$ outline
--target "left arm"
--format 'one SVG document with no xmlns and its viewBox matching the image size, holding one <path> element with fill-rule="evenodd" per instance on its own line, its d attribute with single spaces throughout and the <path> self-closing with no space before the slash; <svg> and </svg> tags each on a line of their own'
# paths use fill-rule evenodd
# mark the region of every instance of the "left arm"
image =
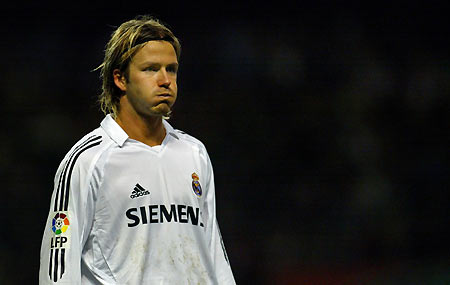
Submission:
<svg viewBox="0 0 450 285">
<path fill-rule="evenodd" d="M 205 154 L 207 163 L 207 172 L 205 190 L 206 197 L 205 198 L 205 208 L 207 212 L 207 223 L 206 232 L 210 250 L 218 283 L 221 284 L 236 284 L 225 248 L 218 224 L 216 217 L 216 211 L 215 190 L 213 168 L 209 157 L 205 150 Z"/>
</svg>

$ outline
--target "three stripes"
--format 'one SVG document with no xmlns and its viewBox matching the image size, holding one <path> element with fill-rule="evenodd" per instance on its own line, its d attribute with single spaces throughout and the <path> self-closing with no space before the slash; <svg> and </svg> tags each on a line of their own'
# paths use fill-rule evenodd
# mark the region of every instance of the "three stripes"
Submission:
<svg viewBox="0 0 450 285">
<path fill-rule="evenodd" d="M 59 263 L 61 268 L 60 270 L 60 274 L 59 278 L 62 278 L 63 275 L 65 270 L 65 249 L 63 248 L 60 249 L 58 248 L 54 249 L 51 249 L 49 267 L 49 273 L 50 279 L 54 281 L 55 282 L 57 282 L 58 278 L 58 271 Z M 54 263 L 54 267 L 52 266 Z"/>
<path fill-rule="evenodd" d="M 54 202 L 54 211 L 68 211 L 69 195 L 71 177 L 76 161 L 81 154 L 88 149 L 96 146 L 101 143 L 101 136 L 92 135 L 74 149 L 67 160 L 60 175 Z M 50 252 L 49 271 L 50 279 L 55 282 L 62 277 L 65 271 L 65 248 L 52 248 Z M 60 274 L 58 275 L 58 269 Z"/>
</svg>

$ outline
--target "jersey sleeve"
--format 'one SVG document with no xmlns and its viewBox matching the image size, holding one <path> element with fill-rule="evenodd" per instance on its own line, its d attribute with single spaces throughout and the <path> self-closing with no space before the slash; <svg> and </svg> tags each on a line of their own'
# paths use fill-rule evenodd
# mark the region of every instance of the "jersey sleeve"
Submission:
<svg viewBox="0 0 450 285">
<path fill-rule="evenodd" d="M 216 210 L 215 189 L 213 168 L 209 156 L 205 150 L 205 154 L 207 162 L 207 175 L 205 207 L 207 210 L 207 223 L 206 232 L 209 243 L 210 253 L 211 253 L 218 284 L 236 284 L 233 275 L 228 257 L 225 248 L 216 217 Z"/>
<path fill-rule="evenodd" d="M 95 190 L 95 179 L 90 179 L 93 175 L 92 164 L 87 159 L 80 159 L 80 155 L 86 152 L 88 149 L 100 144 L 100 137 L 92 137 L 84 142 L 75 147 L 69 152 L 61 163 L 56 173 L 54 181 L 54 188 L 51 200 L 49 212 L 45 226 L 41 247 L 40 259 L 39 284 L 81 284 L 81 256 L 83 247 L 89 234 L 93 219 L 94 212 Z"/>
</svg>

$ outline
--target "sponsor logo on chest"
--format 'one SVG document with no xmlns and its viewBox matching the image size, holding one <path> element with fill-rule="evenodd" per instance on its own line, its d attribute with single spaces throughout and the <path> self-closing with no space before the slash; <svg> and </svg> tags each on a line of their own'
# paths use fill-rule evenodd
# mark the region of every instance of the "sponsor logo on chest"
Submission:
<svg viewBox="0 0 450 285">
<path fill-rule="evenodd" d="M 139 225 L 163 223 L 171 223 L 190 224 L 196 226 L 204 227 L 201 217 L 201 213 L 199 208 L 186 205 L 181 205 L 171 204 L 168 208 L 164 205 L 153 205 L 143 206 L 136 208 L 131 208 L 127 210 L 125 214 L 128 220 L 127 227 L 135 227 Z"/>
<path fill-rule="evenodd" d="M 135 227 L 139 225 L 154 224 L 171 223 L 190 224 L 195 226 L 204 227 L 202 220 L 202 214 L 200 208 L 182 204 L 177 204 L 163 205 L 152 204 L 138 207 L 133 207 L 126 210 L 125 215 L 128 221 L 128 227 Z M 202 197 L 203 192 L 199 181 L 199 177 L 195 172 L 191 174 L 192 182 L 192 192 L 198 198 Z M 146 190 L 143 186 L 137 183 L 132 192 L 129 198 L 134 199 L 148 195 L 150 195 L 150 191 Z"/>
</svg>

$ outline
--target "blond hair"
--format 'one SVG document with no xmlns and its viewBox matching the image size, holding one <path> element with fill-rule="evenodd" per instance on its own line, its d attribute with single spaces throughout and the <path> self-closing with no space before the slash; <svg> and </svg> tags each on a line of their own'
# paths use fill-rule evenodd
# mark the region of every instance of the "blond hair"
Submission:
<svg viewBox="0 0 450 285">
<path fill-rule="evenodd" d="M 119 102 L 123 92 L 114 84 L 113 71 L 117 69 L 127 77 L 128 66 L 131 60 L 138 50 L 144 46 L 146 42 L 153 40 L 163 40 L 171 43 L 174 48 L 177 58 L 179 61 L 181 50 L 181 46 L 179 41 L 169 29 L 157 19 L 149 16 L 139 16 L 136 18 L 123 23 L 112 33 L 111 38 L 106 46 L 104 59 L 102 63 L 96 70 L 100 69 L 100 76 L 102 80 L 102 92 L 99 96 L 98 101 L 100 105 L 100 109 L 106 114 L 111 114 L 114 118 L 119 110 Z"/>
</svg>

